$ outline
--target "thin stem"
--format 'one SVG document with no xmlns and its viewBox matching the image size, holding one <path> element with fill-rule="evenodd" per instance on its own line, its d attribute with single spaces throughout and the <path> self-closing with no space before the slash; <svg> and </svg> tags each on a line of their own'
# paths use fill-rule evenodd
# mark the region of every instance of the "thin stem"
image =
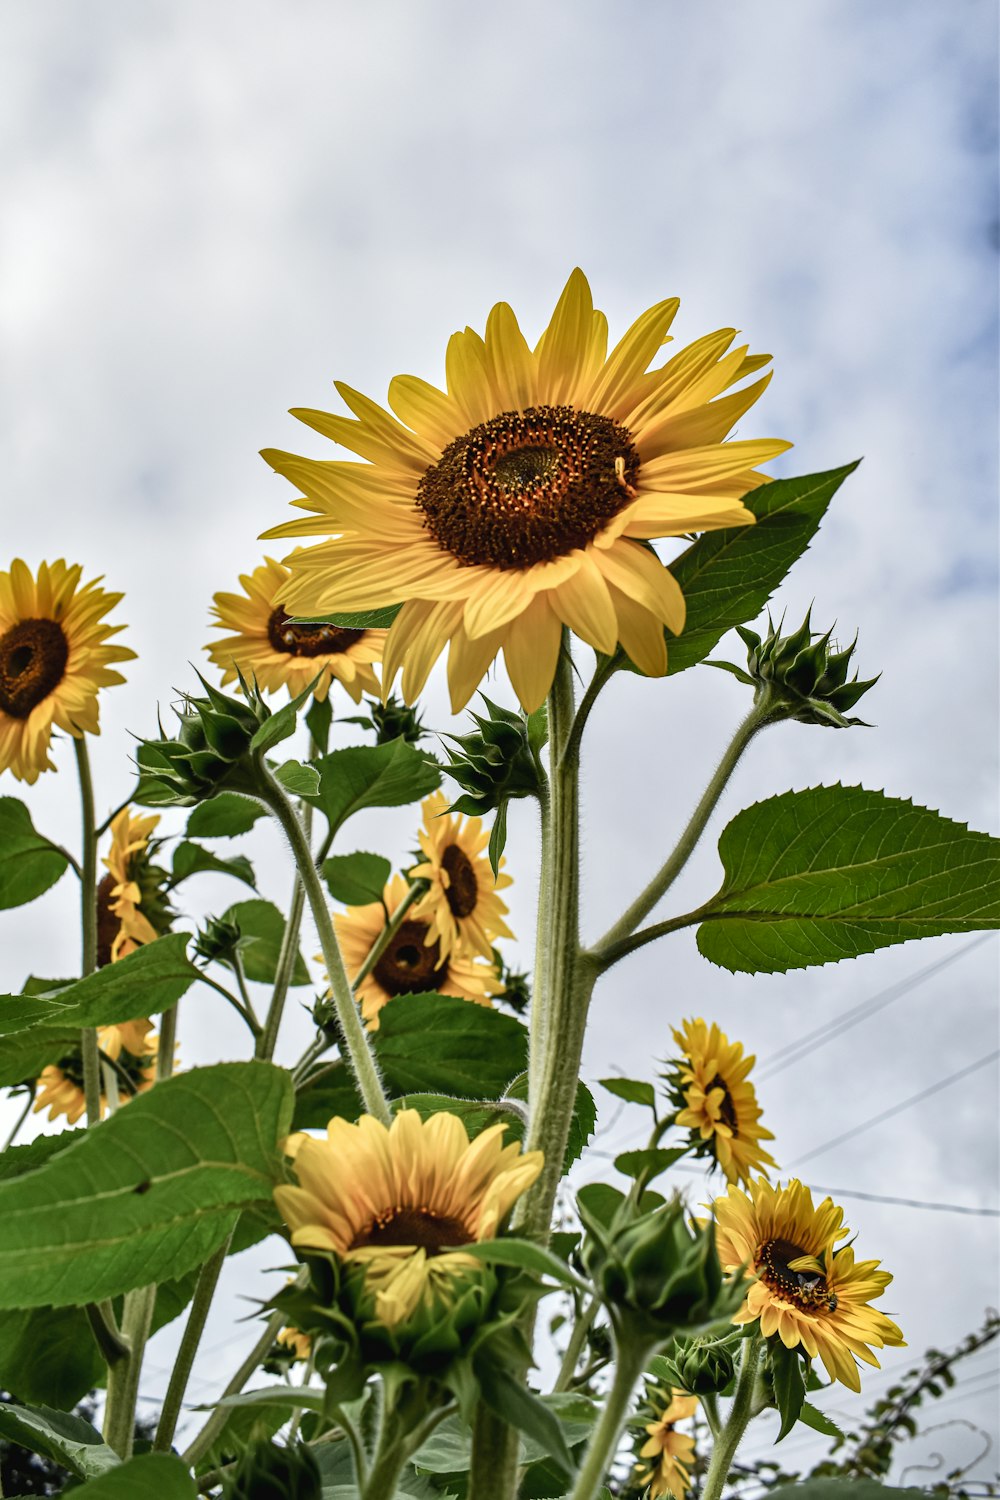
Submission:
<svg viewBox="0 0 1000 1500">
<path fill-rule="evenodd" d="M 65 859 L 78 877 L 82 879 L 82 868 L 79 862 L 71 852 L 61 845 L 43 835 L 39 835 L 41 841 Z"/>
<path fill-rule="evenodd" d="M 220 994 L 237 1012 L 251 1031 L 256 1039 L 259 1033 L 259 1025 L 254 1017 L 247 1013 L 241 1001 L 225 987 L 212 978 L 204 970 L 199 970 L 198 977 L 200 981 Z"/>
<path fill-rule="evenodd" d="M 576 1319 L 553 1388 L 554 1393 L 568 1389 L 573 1379 L 581 1353 L 587 1341 L 588 1334 L 601 1305 L 596 1296 Z"/>
<path fill-rule="evenodd" d="M 588 956 L 599 965 L 599 972 L 603 973 L 617 961 L 651 942 L 704 920 L 712 908 L 712 903 L 708 902 L 693 911 L 650 925 L 615 943 L 591 950 Z"/>
<path fill-rule="evenodd" d="M 129 796 L 117 806 L 113 810 L 101 824 L 96 829 L 96 833 L 98 838 L 107 832 L 115 818 L 130 805 L 132 798 Z"/>
<path fill-rule="evenodd" d="M 73 739 L 80 791 L 82 826 L 82 858 L 80 868 L 82 952 L 81 959 L 81 975 L 85 977 L 95 971 L 97 964 L 97 838 L 95 820 L 93 785 L 86 738 L 82 735 Z M 100 1069 L 96 1027 L 83 1027 L 81 1034 L 81 1045 L 85 1099 L 88 1125 L 97 1124 L 101 1117 Z"/>
<path fill-rule="evenodd" d="M 153 1445 L 154 1451 L 170 1451 L 187 1386 L 215 1292 L 235 1230 L 231 1230 L 222 1245 L 201 1268 L 196 1285 L 190 1311 L 166 1392 Z"/>
<path fill-rule="evenodd" d="M 356 992 L 361 984 L 370 974 L 401 925 L 407 912 L 429 889 L 429 883 L 421 878 L 410 885 L 403 899 L 379 934 L 351 982 L 352 992 Z"/>
<path fill-rule="evenodd" d="M 282 940 L 271 998 L 263 1028 L 257 1042 L 255 1057 L 265 1060 L 270 1060 L 274 1052 L 287 996 L 298 955 L 300 929 L 305 900 L 304 888 L 297 871 L 287 920 Z"/>
<path fill-rule="evenodd" d="M 753 1414 L 753 1398 L 757 1380 L 761 1348 L 760 1335 L 755 1335 L 746 1341 L 732 1404 L 721 1432 L 717 1438 L 706 1475 L 702 1500 L 719 1500 L 740 1441 Z"/>
<path fill-rule="evenodd" d="M 605 1400 L 601 1416 L 595 1428 L 569 1500 L 595 1500 L 603 1486 L 605 1478 L 613 1462 L 627 1418 L 631 1398 L 651 1350 L 650 1346 L 629 1343 L 618 1347 L 613 1381 Z"/>
<path fill-rule="evenodd" d="M 5 1142 L 3 1152 L 11 1147 L 30 1114 L 35 1097 L 35 1088 L 33 1084 L 28 1090 L 28 1097 L 24 1108 L 18 1117 Z"/>
<path fill-rule="evenodd" d="M 740 758 L 758 731 L 769 722 L 770 710 L 763 704 L 753 708 L 738 728 L 723 757 L 672 853 L 646 887 L 592 950 L 593 957 L 603 970 L 623 954 L 622 944 L 659 902 L 681 872 L 697 844 Z"/>
<path fill-rule="evenodd" d="M 266 792 L 261 795 L 282 827 L 290 844 L 318 932 L 347 1060 L 354 1074 L 366 1111 L 386 1125 L 391 1124 L 391 1111 L 381 1083 L 375 1058 L 353 997 L 323 891 L 309 846 L 300 823 L 283 790 L 263 764 L 260 772 L 266 780 Z"/>
<path fill-rule="evenodd" d="M 176 1032 L 178 1005 L 176 1004 L 161 1014 L 156 1069 L 156 1081 L 158 1082 L 170 1077 L 173 1069 L 176 1040 Z"/>
<path fill-rule="evenodd" d="M 231 960 L 232 968 L 244 1009 L 249 1020 L 256 1029 L 260 1032 L 260 1024 L 249 991 L 239 951 L 234 951 Z"/>
<path fill-rule="evenodd" d="M 270 1319 L 258 1341 L 241 1364 L 223 1391 L 219 1401 L 241 1392 L 246 1382 L 271 1348 L 285 1320 L 282 1312 L 276 1312 Z M 217 1404 L 204 1425 L 183 1455 L 183 1462 L 193 1468 L 209 1449 L 228 1419 L 228 1409 Z"/>
<path fill-rule="evenodd" d="M 123 1339 L 116 1322 L 110 1301 L 87 1304 L 85 1310 L 95 1341 L 106 1363 L 110 1366 L 130 1353 L 129 1346 Z"/>
<path fill-rule="evenodd" d="M 105 1440 L 123 1461 L 131 1457 L 134 1437 L 135 1413 L 145 1345 L 149 1336 L 157 1289 L 155 1284 L 130 1291 L 126 1296 L 122 1322 L 122 1337 L 129 1350 L 128 1354 L 109 1366 L 104 1427 Z"/>
<path fill-rule="evenodd" d="M 564 753 L 568 755 L 579 755 L 580 741 L 591 711 L 600 692 L 617 670 L 613 657 L 599 658 L 598 664 L 576 711 Z"/>
<path fill-rule="evenodd" d="M 368 1472 L 368 1461 L 363 1442 L 353 1422 L 341 1407 L 333 1407 L 332 1414 L 344 1433 L 350 1447 L 354 1463 L 356 1483 L 359 1489 L 363 1488 Z"/>
</svg>

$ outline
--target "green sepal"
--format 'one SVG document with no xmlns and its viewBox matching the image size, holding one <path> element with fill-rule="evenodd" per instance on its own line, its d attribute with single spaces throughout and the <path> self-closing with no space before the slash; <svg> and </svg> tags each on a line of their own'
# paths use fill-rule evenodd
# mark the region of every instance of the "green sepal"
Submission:
<svg viewBox="0 0 1000 1500">
<path fill-rule="evenodd" d="M 509 799 L 504 798 L 497 807 L 489 839 L 488 852 L 490 865 L 495 878 L 498 876 L 500 863 L 507 838 L 507 812 Z"/>
<path fill-rule="evenodd" d="M 766 1356 L 774 1394 L 774 1401 L 781 1417 L 781 1425 L 776 1441 L 780 1442 L 792 1429 L 799 1419 L 805 1398 L 805 1382 L 803 1362 L 797 1349 L 788 1349 L 776 1336 L 768 1341 Z"/>
</svg>

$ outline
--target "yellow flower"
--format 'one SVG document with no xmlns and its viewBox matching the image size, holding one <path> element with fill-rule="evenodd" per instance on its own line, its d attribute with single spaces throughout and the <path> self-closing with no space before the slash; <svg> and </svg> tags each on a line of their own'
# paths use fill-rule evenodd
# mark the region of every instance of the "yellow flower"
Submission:
<svg viewBox="0 0 1000 1500">
<path fill-rule="evenodd" d="M 155 940 L 159 933 L 141 908 L 143 902 L 142 875 L 150 868 L 147 853 L 149 839 L 161 819 L 159 815 L 132 816 L 128 808 L 123 808 L 111 822 L 112 847 L 103 862 L 109 872 L 98 885 L 98 967 L 116 961 L 142 945 Z M 154 902 L 162 910 L 163 902 L 154 889 Z"/>
<path fill-rule="evenodd" d="M 714 1205 L 720 1261 L 730 1274 L 745 1266 L 753 1282 L 735 1323 L 759 1322 L 764 1337 L 778 1336 L 789 1350 L 800 1346 L 810 1358 L 819 1357 L 831 1378 L 860 1391 L 857 1360 L 880 1367 L 871 1348 L 904 1344 L 898 1325 L 868 1304 L 880 1296 L 893 1277 L 878 1269 L 879 1261 L 856 1262 L 852 1247 L 834 1248 L 850 1231 L 843 1223 L 843 1211 L 828 1197 L 816 1208 L 809 1189 L 796 1179 L 781 1189 L 761 1180 L 750 1183 L 749 1195 L 733 1185 Z"/>
<path fill-rule="evenodd" d="M 377 1320 L 391 1328 L 409 1319 L 421 1304 L 448 1290 L 448 1280 L 478 1265 L 460 1247 L 493 1238 L 516 1200 L 536 1179 L 543 1165 L 541 1152 L 522 1153 L 519 1144 L 502 1145 L 503 1125 L 491 1126 L 470 1142 L 460 1118 L 445 1112 L 423 1121 L 415 1110 L 402 1110 L 388 1127 L 366 1115 L 355 1126 L 338 1117 L 330 1120 L 325 1141 L 298 1132 L 283 1145 L 292 1160 L 299 1185 L 276 1187 L 274 1198 L 296 1249 L 331 1251 L 344 1261 L 362 1266 Z"/>
<path fill-rule="evenodd" d="M 371 664 L 381 660 L 386 632 L 382 630 L 339 629 L 328 625 L 294 624 L 277 600 L 290 579 L 289 569 L 269 557 L 249 575 L 239 575 L 244 594 L 221 592 L 214 594 L 215 627 L 235 631 L 205 648 L 216 666 L 223 670 L 223 686 L 237 678 L 237 668 L 245 677 L 254 679 L 262 691 L 275 692 L 287 686 L 293 697 L 306 690 L 319 673 L 313 696 L 325 700 L 332 680 L 336 677 L 356 704 L 364 691 L 378 696 L 379 685 Z"/>
<path fill-rule="evenodd" d="M 103 618 L 123 596 L 99 589 L 99 579 L 80 587 L 81 566 L 68 566 L 63 560 L 39 565 L 37 581 L 23 560 L 15 559 L 9 572 L 0 571 L 0 771 L 10 769 L 16 778 L 32 784 L 42 771 L 55 769 L 48 752 L 54 727 L 78 738 L 85 733 L 99 734 L 98 689 L 125 681 L 109 664 L 134 658 L 135 652 L 107 641 L 125 627 L 103 623 Z"/>
<path fill-rule="evenodd" d="M 694 1459 L 694 1438 L 675 1430 L 676 1424 L 693 1416 L 698 1406 L 698 1399 L 674 1387 L 668 1403 L 658 1419 L 644 1427 L 649 1438 L 640 1449 L 639 1458 L 652 1461 L 648 1468 L 640 1469 L 636 1476 L 638 1483 L 647 1487 L 651 1500 L 669 1494 L 676 1500 L 682 1500 L 690 1484 L 689 1468 Z"/>
<path fill-rule="evenodd" d="M 279 1331 L 276 1342 L 289 1350 L 296 1359 L 307 1361 L 310 1357 L 312 1350 L 312 1337 L 289 1325 Z"/>
<path fill-rule="evenodd" d="M 119 1083 L 119 1102 L 124 1105 L 132 1095 L 147 1091 L 155 1083 L 157 1039 L 148 1018 L 97 1028 L 99 1050 L 115 1064 Z M 86 1112 L 81 1054 L 78 1049 L 43 1069 L 38 1080 L 38 1092 L 33 1107 L 34 1113 L 48 1108 L 50 1122 L 64 1114 L 70 1126 L 75 1124 Z M 108 1101 L 101 1087 L 100 1114 L 103 1119 Z"/>
<path fill-rule="evenodd" d="M 432 992 L 461 997 L 484 1005 L 491 1005 L 490 997 L 502 988 L 492 965 L 454 951 L 445 956 L 431 933 L 429 921 L 407 914 L 369 974 L 357 988 L 357 998 L 370 1031 L 379 1028 L 379 1012 L 390 999 L 400 995 Z M 398 873 L 384 886 L 384 902 L 355 907 L 334 915 L 334 925 L 348 976 L 352 981 L 410 887 Z"/>
<path fill-rule="evenodd" d="M 677 1125 L 697 1132 L 701 1140 L 707 1143 L 729 1182 L 748 1182 L 752 1170 L 766 1175 L 766 1168 L 777 1166 L 772 1157 L 759 1145 L 760 1141 L 774 1139 L 773 1134 L 758 1124 L 761 1113 L 753 1086 L 746 1079 L 756 1059 L 753 1055 L 744 1057 L 742 1043 L 730 1041 L 714 1022 L 710 1028 L 703 1019 L 692 1019 L 672 1033 L 683 1055 L 678 1074 L 678 1085 L 685 1107 L 675 1116 Z"/>
<path fill-rule="evenodd" d="M 496 937 L 514 937 L 502 918 L 509 910 L 496 892 L 512 884 L 511 877 L 502 872 L 503 858 L 500 862 L 500 872 L 495 878 L 487 856 L 482 853 L 489 843 L 489 831 L 483 831 L 481 818 L 447 817 L 448 803 L 443 792 L 436 792 L 421 804 L 425 822 L 418 839 L 426 859 L 410 871 L 410 880 L 426 879 L 431 887 L 414 908 L 414 917 L 429 921 L 426 943 L 438 942 L 443 958 L 453 953 L 474 953 L 490 960 Z"/>
<path fill-rule="evenodd" d="M 312 513 L 268 531 L 265 536 L 330 538 L 287 558 L 293 576 L 281 599 L 288 610 L 315 615 L 402 603 L 385 645 L 384 686 L 403 668 L 403 695 L 412 702 L 449 641 L 449 686 L 455 711 L 466 703 L 501 649 L 518 699 L 529 712 L 540 705 L 552 683 L 564 624 L 601 653 L 622 645 L 640 671 L 658 677 L 668 669 L 663 626 L 681 632 L 686 610 L 679 586 L 645 542 L 752 522 L 740 498 L 766 480 L 756 467 L 790 446 L 775 439 L 724 443 L 727 434 L 763 391 L 769 376 L 726 396 L 720 395 L 770 360 L 733 346 L 734 329 L 707 335 L 651 371 L 679 304 L 675 298 L 657 304 L 639 317 L 608 356 L 606 316 L 594 309 L 586 277 L 575 269 L 538 344 L 530 349 L 508 304 L 493 307 L 483 339 L 470 328 L 451 337 L 446 354 L 446 393 L 413 376 L 397 376 L 388 387 L 393 415 L 342 382 L 336 388 L 358 420 L 307 409 L 293 414 L 367 462 L 320 462 L 269 449 L 263 457 L 304 492 L 296 504 Z"/>
</svg>

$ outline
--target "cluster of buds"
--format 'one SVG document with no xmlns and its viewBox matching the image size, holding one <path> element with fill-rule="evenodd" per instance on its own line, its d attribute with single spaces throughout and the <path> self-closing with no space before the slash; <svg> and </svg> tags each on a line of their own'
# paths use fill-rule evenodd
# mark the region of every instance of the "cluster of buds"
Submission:
<svg viewBox="0 0 1000 1500">
<path fill-rule="evenodd" d="M 243 934 L 238 923 L 220 918 L 209 916 L 204 926 L 197 931 L 194 942 L 194 953 L 206 962 L 220 962 L 233 968 Z"/>
<path fill-rule="evenodd" d="M 878 679 L 860 681 L 857 675 L 847 678 L 857 638 L 843 651 L 831 649 L 832 629 L 821 635 L 812 631 L 810 610 L 800 628 L 788 636 L 781 635 L 782 620 L 776 628 L 768 615 L 768 633 L 763 639 L 750 629 L 736 627 L 748 650 L 747 671 L 724 662 L 712 662 L 755 689 L 755 705 L 767 710 L 770 717 L 840 728 L 866 724 L 864 720 L 845 716 Z"/>
<path fill-rule="evenodd" d="M 547 737 L 544 709 L 528 716 L 502 708 L 482 695 L 490 717 L 470 714 L 477 726 L 477 732 L 462 736 L 447 736 L 458 749 L 446 748 L 450 763 L 446 771 L 464 790 L 453 806 L 453 810 L 477 817 L 498 808 L 509 800 L 538 794 L 540 784 L 538 756 Z"/>
<path fill-rule="evenodd" d="M 734 1378 L 736 1366 L 736 1352 L 743 1337 L 743 1330 L 739 1329 L 723 1338 L 677 1338 L 661 1358 L 664 1372 L 673 1385 L 695 1395 L 721 1394 L 727 1390 Z"/>
</svg>

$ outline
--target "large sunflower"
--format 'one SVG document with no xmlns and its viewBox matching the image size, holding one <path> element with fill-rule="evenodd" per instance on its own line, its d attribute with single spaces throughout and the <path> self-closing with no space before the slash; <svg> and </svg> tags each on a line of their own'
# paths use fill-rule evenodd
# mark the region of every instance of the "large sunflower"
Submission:
<svg viewBox="0 0 1000 1500">
<path fill-rule="evenodd" d="M 427 879 L 430 888 L 414 909 L 414 917 L 429 920 L 427 942 L 438 942 L 443 958 L 453 953 L 475 953 L 489 959 L 497 937 L 514 938 L 503 917 L 509 910 L 496 892 L 512 884 L 511 877 L 502 872 L 503 858 L 496 878 L 484 852 L 491 836 L 478 817 L 447 816 L 448 802 L 443 792 L 436 792 L 421 804 L 425 823 L 418 836 L 425 860 L 410 870 L 410 879 Z"/>
<path fill-rule="evenodd" d="M 304 691 L 319 674 L 313 695 L 324 700 L 334 677 L 341 683 L 356 704 L 364 691 L 378 696 L 380 689 L 371 664 L 381 660 L 386 631 L 373 629 L 338 629 L 330 625 L 294 623 L 278 600 L 291 575 L 285 566 L 268 558 L 250 574 L 239 576 L 244 594 L 221 592 L 214 594 L 213 612 L 217 618 L 216 627 L 234 632 L 206 647 L 213 662 L 223 671 L 223 685 L 236 679 L 238 668 L 246 678 L 253 678 L 261 690 L 275 692 L 286 686 L 294 697 Z"/>
<path fill-rule="evenodd" d="M 636 1475 L 637 1483 L 647 1486 L 650 1500 L 669 1494 L 676 1500 L 682 1500 L 690 1485 L 689 1469 L 694 1457 L 694 1437 L 676 1431 L 676 1423 L 692 1418 L 698 1406 L 698 1398 L 675 1388 L 668 1395 L 664 1391 L 665 1404 L 656 1420 L 646 1425 L 647 1440 L 639 1450 L 639 1458 L 645 1461 Z"/>
<path fill-rule="evenodd" d="M 734 329 L 707 334 L 653 371 L 647 368 L 665 342 L 679 302 L 662 301 L 640 316 L 608 356 L 606 317 L 594 308 L 587 278 L 575 269 L 538 344 L 530 349 L 508 304 L 494 306 L 483 338 L 469 328 L 451 337 L 446 354 L 446 393 L 413 376 L 397 376 L 389 386 L 390 413 L 342 382 L 336 388 L 357 419 L 302 409 L 293 414 L 368 462 L 316 461 L 271 449 L 263 457 L 304 492 L 296 504 L 311 514 L 268 531 L 265 536 L 331 538 L 288 557 L 292 579 L 282 598 L 290 612 L 314 615 L 403 604 L 390 630 L 383 663 L 387 686 L 403 668 L 403 694 L 411 702 L 422 689 L 432 665 L 450 641 L 448 673 L 453 708 L 462 708 L 501 649 L 516 693 L 527 711 L 540 706 L 553 679 L 564 624 L 601 653 L 621 644 L 639 670 L 655 677 L 667 671 L 664 625 L 677 634 L 684 626 L 685 605 L 678 583 L 646 544 L 649 540 L 743 524 L 755 519 L 740 499 L 766 479 L 756 468 L 790 446 L 778 440 L 723 441 L 768 383 L 769 375 L 726 396 L 721 394 L 770 361 L 734 345 Z"/>
<path fill-rule="evenodd" d="M 810 1190 L 796 1179 L 783 1188 L 759 1180 L 750 1184 L 749 1195 L 733 1185 L 714 1205 L 719 1256 L 726 1271 L 736 1274 L 742 1266 L 754 1281 L 734 1322 L 749 1323 L 759 1319 L 764 1337 L 778 1336 L 789 1350 L 800 1346 L 810 1358 L 819 1357 L 832 1380 L 839 1380 L 853 1390 L 861 1390 L 857 1360 L 880 1367 L 871 1347 L 904 1344 L 899 1326 L 870 1306 L 893 1278 L 878 1269 L 879 1261 L 856 1262 L 853 1247 L 834 1248 L 851 1231 L 842 1223 L 843 1211 L 828 1198 L 814 1207 Z"/>
<path fill-rule="evenodd" d="M 284 1143 L 300 1185 L 276 1187 L 274 1197 L 296 1249 L 330 1250 L 343 1260 L 362 1266 L 378 1320 L 390 1328 L 408 1319 L 425 1299 L 445 1290 L 448 1279 L 477 1265 L 460 1247 L 494 1237 L 517 1198 L 538 1178 L 543 1159 L 540 1152 L 522 1153 L 519 1144 L 501 1145 L 505 1125 L 491 1126 L 470 1142 L 459 1117 L 441 1112 L 424 1121 L 415 1110 L 402 1110 L 388 1127 L 366 1115 L 355 1126 L 340 1118 L 330 1120 L 325 1141 L 298 1132 Z"/>
<path fill-rule="evenodd" d="M 15 558 L 9 572 L 0 571 L 0 771 L 10 769 L 16 778 L 32 784 L 42 771 L 55 769 L 48 752 L 54 726 L 75 737 L 99 732 L 98 692 L 102 688 L 125 680 L 110 664 L 134 658 L 133 650 L 106 643 L 125 626 L 103 623 L 103 618 L 124 596 L 99 589 L 99 579 L 80 587 L 81 565 L 69 566 L 63 560 L 39 565 L 37 580 L 23 561 Z"/>
<path fill-rule="evenodd" d="M 486 1006 L 501 987 L 493 965 L 455 951 L 444 955 L 427 919 L 407 914 L 372 969 L 357 989 L 357 999 L 370 1030 L 379 1029 L 379 1012 L 392 997 L 431 992 L 461 997 Z M 385 885 L 383 902 L 350 908 L 334 915 L 334 925 L 348 977 L 354 978 L 410 887 L 398 873 Z"/>
<path fill-rule="evenodd" d="M 143 1093 L 154 1085 L 156 1073 L 157 1038 L 148 1019 L 99 1027 L 97 1034 L 99 1051 L 113 1064 L 119 1085 L 119 1102 L 123 1104 L 136 1094 Z M 55 1063 L 44 1068 L 38 1078 L 38 1092 L 33 1107 L 34 1113 L 48 1108 L 50 1122 L 64 1114 L 70 1125 L 74 1125 L 86 1112 L 82 1056 L 78 1048 Z M 99 1113 L 104 1116 L 107 1106 L 107 1099 L 102 1086 Z"/>
<path fill-rule="evenodd" d="M 102 878 L 97 890 L 98 924 L 98 967 L 116 961 L 165 932 L 173 915 L 161 888 L 167 876 L 150 861 L 149 840 L 160 820 L 159 815 L 133 816 L 126 806 L 115 816 L 111 823 L 112 845 L 108 855 L 103 861 L 109 873 Z"/>
<path fill-rule="evenodd" d="M 758 1124 L 761 1114 L 754 1089 L 747 1077 L 755 1061 L 754 1055 L 744 1057 L 742 1043 L 731 1042 L 714 1022 L 710 1028 L 703 1019 L 692 1019 L 672 1033 L 682 1053 L 673 1079 L 676 1096 L 684 1105 L 675 1118 L 675 1123 L 696 1133 L 731 1182 L 748 1182 L 752 1171 L 766 1174 L 766 1168 L 777 1166 L 772 1158 L 758 1142 L 773 1139 L 773 1133 Z"/>
</svg>

